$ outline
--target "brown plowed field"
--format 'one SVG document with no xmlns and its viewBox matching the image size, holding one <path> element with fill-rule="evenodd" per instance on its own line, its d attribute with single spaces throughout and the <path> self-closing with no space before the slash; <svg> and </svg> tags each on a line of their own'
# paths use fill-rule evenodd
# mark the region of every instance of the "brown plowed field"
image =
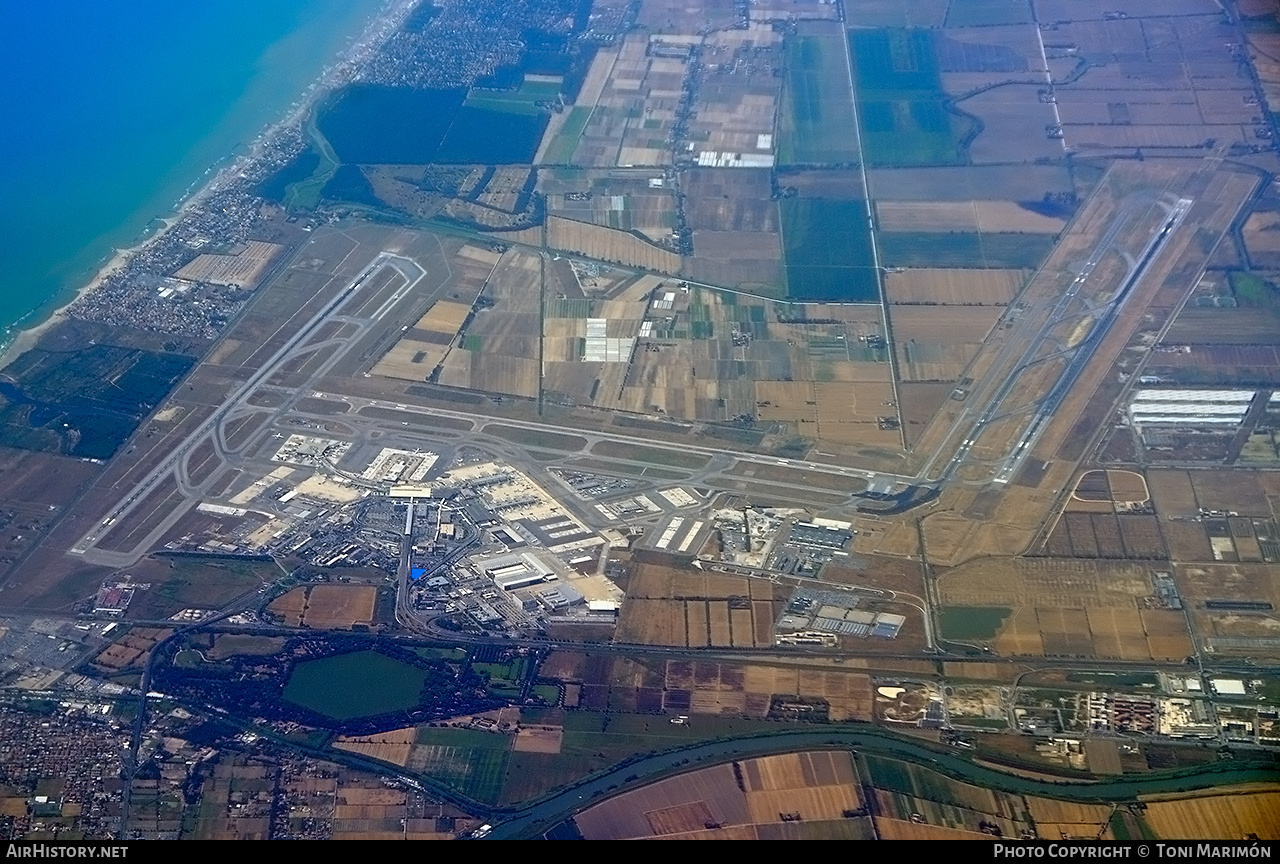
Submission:
<svg viewBox="0 0 1280 864">
<path fill-rule="evenodd" d="M 908 269 L 887 274 L 885 280 L 887 300 L 892 304 L 982 305 L 1003 306 L 1009 303 L 1025 281 L 1028 271 L 1016 269 L 949 269 Z"/>
</svg>

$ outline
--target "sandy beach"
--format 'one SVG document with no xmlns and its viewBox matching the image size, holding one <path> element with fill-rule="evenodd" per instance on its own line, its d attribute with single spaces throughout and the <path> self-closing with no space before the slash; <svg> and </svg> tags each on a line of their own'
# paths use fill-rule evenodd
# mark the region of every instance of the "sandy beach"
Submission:
<svg viewBox="0 0 1280 864">
<path fill-rule="evenodd" d="M 76 293 L 74 297 L 50 313 L 41 321 L 16 333 L 0 353 L 0 373 L 24 353 L 36 345 L 42 335 L 63 321 L 74 304 L 103 285 L 106 280 L 126 266 L 133 256 L 162 238 L 211 195 L 223 187 L 239 180 L 249 167 L 265 153 L 269 144 L 285 131 L 301 128 L 316 104 L 327 92 L 350 81 L 362 61 L 396 29 L 416 4 L 415 0 L 397 0 L 388 5 L 371 20 L 362 33 L 304 92 L 283 117 L 264 128 L 253 140 L 247 153 L 236 157 L 180 202 L 170 214 L 156 217 L 164 226 L 130 246 L 118 249 Z"/>
<path fill-rule="evenodd" d="M 17 333 L 0 354 L 0 372 L 6 368 L 21 355 L 35 346 L 43 334 L 64 320 L 68 309 L 83 297 L 98 289 L 109 277 L 122 269 L 134 253 L 146 248 L 148 244 L 167 233 L 178 221 L 180 217 L 176 215 L 165 220 L 165 226 L 133 246 L 116 250 L 112 256 L 83 287 L 77 290 L 75 297 L 53 311 L 42 321 Z"/>
</svg>

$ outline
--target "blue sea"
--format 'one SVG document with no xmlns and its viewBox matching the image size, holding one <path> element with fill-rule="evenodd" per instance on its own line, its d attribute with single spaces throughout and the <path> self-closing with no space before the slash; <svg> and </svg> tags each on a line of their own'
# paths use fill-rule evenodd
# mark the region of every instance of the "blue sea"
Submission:
<svg viewBox="0 0 1280 864">
<path fill-rule="evenodd" d="M 54 2 L 0 2 L 0 342 L 6 327 L 34 325 L 79 288 L 118 247 L 132 245 L 154 220 L 169 214 L 182 197 L 200 186 L 211 168 L 242 150 L 269 123 L 280 118 L 309 85 L 361 31 L 382 5 L 381 0 L 211 0 L 179 4 L 168 0 L 78 0 Z"/>
</svg>

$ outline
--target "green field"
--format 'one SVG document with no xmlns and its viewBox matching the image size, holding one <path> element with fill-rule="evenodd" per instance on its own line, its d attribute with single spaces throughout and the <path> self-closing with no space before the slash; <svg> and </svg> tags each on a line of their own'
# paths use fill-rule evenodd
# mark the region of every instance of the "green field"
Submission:
<svg viewBox="0 0 1280 864">
<path fill-rule="evenodd" d="M 1032 12 L 1028 0 L 951 0 L 945 23 L 945 27 L 989 26 L 993 25 L 1030 23 L 1033 19 Z"/>
<path fill-rule="evenodd" d="M 947 639 L 968 640 L 988 640 L 995 637 L 1004 621 L 1013 611 L 1007 607 L 948 607 L 941 610 L 940 624 L 943 637 Z"/>
<path fill-rule="evenodd" d="M 958 725 L 997 730 L 1006 730 L 1008 727 L 1008 721 L 1002 718 L 968 717 L 954 717 L 954 721 Z"/>
<path fill-rule="evenodd" d="M 517 658 L 506 663 L 472 662 L 471 669 L 476 673 L 485 676 L 488 680 L 488 691 L 495 696 L 510 698 L 519 695 L 526 672 L 528 661 L 524 658 Z"/>
<path fill-rule="evenodd" d="M 475 800 L 496 803 L 505 776 L 511 740 L 509 735 L 470 729 L 419 727 L 417 741 L 411 761 L 412 767 L 436 781 L 442 783 Z"/>
<path fill-rule="evenodd" d="M 591 116 L 592 110 L 590 106 L 573 107 L 553 141 L 549 144 L 542 161 L 543 164 L 566 164 L 571 161 L 579 140 Z"/>
<path fill-rule="evenodd" d="M 782 99 L 778 160 L 780 164 L 821 164 L 858 162 L 860 158 L 855 117 L 842 29 L 834 22 L 811 25 L 809 33 L 788 38 L 786 57 L 787 67 Z"/>
<path fill-rule="evenodd" d="M 867 754 L 863 757 L 868 768 L 871 783 L 877 788 L 956 807 L 973 808 L 975 803 L 973 792 L 978 791 L 978 798 L 983 797 L 981 787 L 976 787 L 953 780 L 927 768 L 902 761 Z M 1022 803 L 1018 798 L 994 791 L 996 796 L 1009 802 L 1009 813 L 1016 818 L 1026 818 Z"/>
<path fill-rule="evenodd" d="M 149 568 L 161 563 L 167 564 L 168 574 L 150 578 L 153 588 L 144 592 L 138 592 L 129 612 L 130 617 L 149 618 L 167 617 L 185 608 L 218 608 L 235 598 L 281 577 L 281 570 L 272 561 L 241 561 L 209 560 L 184 557 L 174 559 L 156 558 Z"/>
<path fill-rule="evenodd" d="M 610 473 L 664 480 L 689 480 L 689 474 L 650 467 L 639 467 L 620 463 L 589 459 L 578 459 L 571 463 L 575 468 L 591 471 L 602 471 Z"/>
<path fill-rule="evenodd" d="M 427 675 L 425 671 L 372 650 L 366 650 L 298 663 L 283 690 L 283 699 L 333 719 L 341 721 L 409 709 L 418 703 Z"/>
<path fill-rule="evenodd" d="M 577 755 L 513 752 L 510 757 L 501 793 L 501 804 L 511 804 L 525 801 L 579 780 L 607 766 L 608 762 L 586 755 Z"/>
<path fill-rule="evenodd" d="M 545 703 L 552 706 L 556 705 L 560 701 L 561 689 L 559 686 L 547 684 L 540 684 L 532 687 L 531 694 L 540 699 Z"/>
<path fill-rule="evenodd" d="M 425 659 L 434 660 L 442 660 L 450 662 L 460 662 L 466 660 L 467 656 L 467 650 L 457 647 L 450 648 L 416 648 L 412 649 L 415 654 Z"/>
<path fill-rule="evenodd" d="M 1071 683 L 1085 683 L 1109 688 L 1128 687 L 1137 687 L 1154 688 L 1159 685 L 1158 677 L 1153 673 L 1140 672 L 1136 673 L 1120 673 L 1083 671 L 1067 673 L 1066 680 Z"/>
<path fill-rule="evenodd" d="M 1056 242 L 1056 236 L 1046 234 L 953 232 L 881 232 L 876 235 L 882 266 L 889 267 L 985 268 L 1035 269 L 1042 263 Z"/>
<path fill-rule="evenodd" d="M 780 202 L 780 210 L 789 299 L 806 302 L 878 302 L 881 297 L 872 244 L 871 228 L 864 201 L 790 198 Z"/>
<path fill-rule="evenodd" d="M 536 102 L 553 102 L 560 93 L 561 86 L 560 82 L 537 82 L 525 81 L 517 91 L 494 91 L 474 89 L 469 92 L 463 105 L 510 113 L 534 115 L 544 113 L 546 109 L 537 106 Z"/>
<path fill-rule="evenodd" d="M 218 636 L 207 656 L 212 660 L 218 660 L 237 655 L 272 655 L 278 653 L 283 647 L 286 640 L 282 637 L 274 637 L 234 634 L 224 634 Z"/>
<path fill-rule="evenodd" d="M 586 439 L 580 437 L 539 430 L 534 430 L 497 424 L 492 424 L 481 430 L 486 434 L 495 436 L 518 444 L 574 452 L 581 450 L 587 443 Z"/>
<path fill-rule="evenodd" d="M 512 753 L 502 793 L 502 803 L 523 801 L 581 779 L 631 756 L 715 738 L 740 736 L 778 728 L 773 723 L 736 717 L 695 716 L 686 725 L 673 725 L 663 716 L 550 709 L 523 709 L 522 722 L 564 726 L 564 737 L 561 754 Z"/>
<path fill-rule="evenodd" d="M 708 461 L 708 457 L 699 454 L 662 449 L 635 446 L 612 441 L 601 441 L 592 448 L 591 452 L 600 456 L 625 459 L 635 462 L 641 462 L 693 469 L 704 468 Z"/>
<path fill-rule="evenodd" d="M 1251 272 L 1233 271 L 1228 274 L 1232 292 L 1238 305 L 1242 307 L 1280 307 L 1280 288 L 1274 282 L 1262 278 Z"/>
<path fill-rule="evenodd" d="M 858 99 L 858 113 L 863 153 L 868 166 L 956 165 L 968 163 L 967 148 L 963 140 L 972 127 L 972 121 L 952 111 L 942 85 L 932 31 L 920 29 L 852 30 L 849 35 Z"/>
</svg>

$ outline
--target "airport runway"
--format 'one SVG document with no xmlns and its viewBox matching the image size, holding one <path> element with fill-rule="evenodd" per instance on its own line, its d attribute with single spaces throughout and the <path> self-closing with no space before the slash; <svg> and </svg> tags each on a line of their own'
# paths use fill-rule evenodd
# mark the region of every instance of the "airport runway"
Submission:
<svg viewBox="0 0 1280 864">
<path fill-rule="evenodd" d="M 861 481 L 880 492 L 915 485 L 934 488 L 955 480 L 962 466 L 981 464 L 989 482 L 1008 483 L 1067 393 L 1099 342 L 1188 210 L 1191 202 L 1184 199 L 1165 206 L 1166 218 L 1116 288 L 1089 283 L 1102 258 L 1116 251 L 1117 240 L 1134 219 L 1150 211 L 1151 199 L 1132 201 L 1117 212 L 1066 292 L 1054 298 L 1048 309 L 1022 309 L 1018 317 L 983 378 L 968 389 L 964 406 L 947 431 L 942 444 L 912 477 L 851 466 L 730 451 L 691 443 L 672 444 L 618 432 L 588 431 L 565 425 L 501 417 L 466 410 L 429 408 L 313 389 L 354 346 L 408 298 L 412 300 L 427 271 L 412 259 L 385 251 L 378 254 L 256 370 L 223 403 L 69 550 L 92 563 L 118 567 L 134 564 L 206 493 L 220 470 L 209 472 L 204 483 L 192 483 L 188 462 L 197 447 L 210 439 L 223 466 L 241 467 L 246 451 L 272 423 L 293 412 L 300 400 L 309 397 L 339 401 L 353 409 L 341 418 L 317 418 L 365 429 L 389 429 L 393 424 L 359 414 L 370 407 L 462 421 L 476 431 L 489 422 L 532 431 L 552 431 L 587 439 L 584 455 L 597 443 L 607 442 L 706 456 L 710 466 L 694 472 L 702 477 L 724 475 L 736 465 L 778 466 Z M 122 551 L 98 547 L 122 520 L 149 517 L 137 508 L 171 476 L 187 506 L 173 508 L 143 537 Z M 288 363 L 319 352 L 329 353 L 307 377 L 307 386 L 296 388 L 278 405 L 269 409 L 248 404 L 249 397 L 266 385 Z M 1068 356 L 1064 371 L 1041 394 L 1032 394 L 1019 410 L 1002 410 L 1024 374 L 1038 364 Z M 1028 416 L 1002 456 L 977 463 L 972 451 L 985 429 L 1020 412 Z M 348 305 L 386 267 L 394 271 L 400 281 L 369 315 L 351 314 Z M 1065 346 L 1051 334 L 1065 322 L 1092 315 L 1092 330 L 1079 345 Z M 229 424 L 260 414 L 269 415 L 247 439 L 234 446 L 228 441 Z M 311 341 L 324 324 L 338 322 L 352 331 L 344 336 Z M 490 440 L 517 457 L 522 451 L 518 444 Z M 1087 299 L 1107 298 L 1095 305 Z M 365 305 L 378 301 L 376 293 Z"/>
<path fill-rule="evenodd" d="M 187 461 L 198 446 L 212 436 L 218 456 L 226 462 L 237 454 L 226 443 L 226 423 L 241 416 L 249 397 L 293 358 L 319 350 L 321 345 L 308 345 L 307 341 L 350 300 L 357 295 L 372 275 L 386 267 L 393 267 L 406 284 L 370 317 L 363 319 L 357 332 L 341 343 L 351 346 L 428 274 L 412 259 L 382 251 L 353 278 L 348 285 L 306 322 L 209 417 L 198 427 L 68 551 L 92 563 L 116 567 L 129 566 L 140 560 L 186 511 L 187 507 L 174 508 L 156 527 L 127 551 L 98 549 L 97 545 L 118 522 L 131 516 L 141 503 L 169 477 L 174 477 L 189 506 L 208 489 L 201 486 L 193 487 L 186 481 Z M 313 377 L 328 371 L 343 354 L 337 350 Z M 286 411 L 303 396 L 299 394 L 274 411 Z"/>
</svg>

